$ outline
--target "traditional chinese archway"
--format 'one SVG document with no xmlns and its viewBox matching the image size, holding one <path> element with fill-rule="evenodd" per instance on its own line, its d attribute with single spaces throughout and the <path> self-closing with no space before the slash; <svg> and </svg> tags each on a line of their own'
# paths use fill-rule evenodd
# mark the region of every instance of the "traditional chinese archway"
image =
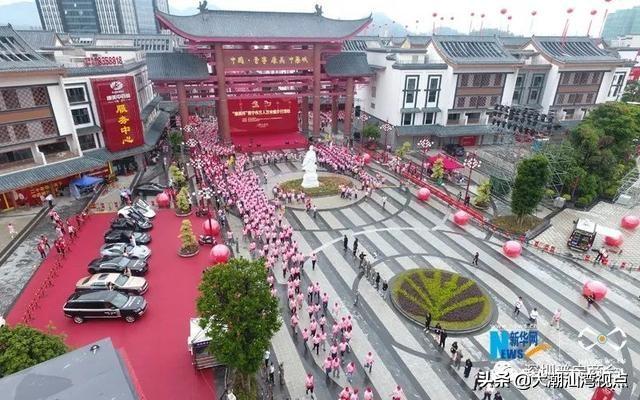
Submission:
<svg viewBox="0 0 640 400">
<path fill-rule="evenodd" d="M 256 151 L 270 149 L 269 143 L 280 144 L 279 148 L 305 146 L 306 136 L 321 135 L 321 104 L 327 103 L 325 123 L 330 120 L 332 132 L 338 132 L 338 108 L 343 104 L 345 116 L 352 116 L 355 85 L 365 83 L 372 74 L 364 53 L 342 52 L 342 43 L 362 30 L 372 21 L 370 17 L 358 20 L 336 20 L 323 17 L 321 8 L 314 13 L 249 12 L 241 11 L 204 10 L 191 16 L 178 16 L 157 12 L 156 16 L 161 26 L 185 39 L 185 53 L 161 54 L 164 67 L 172 60 L 178 63 L 191 63 L 194 71 L 199 69 L 200 73 L 187 72 L 178 76 L 169 72 L 151 77 L 158 92 L 178 102 L 181 121 L 187 120 L 189 101 L 215 101 L 220 135 L 226 142 L 233 142 L 240 151 Z M 345 117 L 343 131 L 348 136 L 351 131 L 352 119 Z M 308 115 L 311 108 L 312 114 L 311 128 Z"/>
</svg>

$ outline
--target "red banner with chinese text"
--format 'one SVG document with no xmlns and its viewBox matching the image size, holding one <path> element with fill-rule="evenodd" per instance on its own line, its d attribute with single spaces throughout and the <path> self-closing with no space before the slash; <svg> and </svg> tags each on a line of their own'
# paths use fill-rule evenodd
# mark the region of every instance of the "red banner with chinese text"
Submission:
<svg viewBox="0 0 640 400">
<path fill-rule="evenodd" d="M 285 133 L 298 132 L 298 103 L 296 98 L 271 98 L 269 99 L 228 99 L 230 130 L 232 134 L 261 133 Z"/>
<path fill-rule="evenodd" d="M 133 77 L 129 76 L 122 76 L 116 78 L 91 80 L 103 132 L 103 135 L 107 149 L 112 152 L 120 151 L 144 145 L 144 136 L 137 99 L 137 95 Z"/>
<path fill-rule="evenodd" d="M 224 50 L 224 64 L 225 70 L 233 71 L 240 70 L 273 70 L 286 69 L 290 70 L 299 69 L 312 69 L 313 65 L 313 50 Z"/>
</svg>

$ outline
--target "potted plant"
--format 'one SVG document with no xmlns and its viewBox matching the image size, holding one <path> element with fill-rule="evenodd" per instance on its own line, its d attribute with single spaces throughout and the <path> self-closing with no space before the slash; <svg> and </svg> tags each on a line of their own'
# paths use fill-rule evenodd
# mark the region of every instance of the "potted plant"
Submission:
<svg viewBox="0 0 640 400">
<path fill-rule="evenodd" d="M 186 181 L 186 179 L 183 173 L 180 169 L 180 168 L 175 165 L 171 165 L 169 168 L 169 174 L 171 178 L 173 184 L 175 188 L 180 188 L 185 185 Z"/>
<path fill-rule="evenodd" d="M 190 215 L 192 211 L 191 205 L 188 198 L 189 195 L 186 187 L 182 187 L 176 197 L 176 215 L 180 217 L 184 217 Z"/>
<path fill-rule="evenodd" d="M 476 207 L 482 209 L 488 209 L 491 197 L 491 184 L 490 180 L 486 180 L 481 184 L 479 185 L 478 190 L 476 197 L 472 200 L 472 204 Z"/>
<path fill-rule="evenodd" d="M 441 186 L 443 185 L 443 179 L 445 170 L 442 158 L 438 158 L 433 165 L 431 178 L 435 180 L 436 180 L 437 184 Z"/>
<path fill-rule="evenodd" d="M 178 252 L 179 256 L 184 257 L 190 257 L 194 256 L 199 253 L 199 246 L 196 238 L 193 232 L 192 225 L 190 220 L 184 219 L 181 225 L 179 237 L 181 241 L 181 246 Z"/>
<path fill-rule="evenodd" d="M 362 135 L 366 140 L 366 148 L 372 150 L 376 150 L 377 146 L 377 141 L 380 137 L 380 130 L 378 126 L 371 124 L 366 124 L 362 130 Z"/>
</svg>

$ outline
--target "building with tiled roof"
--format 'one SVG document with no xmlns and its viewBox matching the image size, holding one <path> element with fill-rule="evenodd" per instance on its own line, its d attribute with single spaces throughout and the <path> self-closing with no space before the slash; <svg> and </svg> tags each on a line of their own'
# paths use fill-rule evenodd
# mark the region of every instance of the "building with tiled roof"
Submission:
<svg viewBox="0 0 640 400">
<path fill-rule="evenodd" d="M 511 105 L 528 108 L 540 113 L 552 113 L 563 123 L 581 119 L 598 104 L 619 99 L 630 71 L 630 63 L 615 53 L 602 48 L 594 39 L 586 37 L 515 37 L 435 35 L 428 38 L 425 48 L 411 46 L 412 37 L 408 36 L 402 45 L 377 48 L 367 47 L 366 52 L 369 65 L 375 70 L 375 76 L 370 85 L 360 88 L 357 94 L 363 111 L 380 121 L 386 121 L 397 127 L 389 141 L 393 143 L 409 140 L 415 143 L 422 137 L 430 137 L 438 145 L 453 143 L 468 145 L 491 143 L 498 140 L 493 126 L 487 125 L 491 112 L 496 105 Z"/>
</svg>

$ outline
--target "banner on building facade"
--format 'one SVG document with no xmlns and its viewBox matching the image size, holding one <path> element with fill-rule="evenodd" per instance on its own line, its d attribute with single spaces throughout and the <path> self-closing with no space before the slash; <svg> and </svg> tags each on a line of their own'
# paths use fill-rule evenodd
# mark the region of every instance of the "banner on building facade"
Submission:
<svg viewBox="0 0 640 400">
<path fill-rule="evenodd" d="M 230 130 L 232 134 L 250 133 L 250 134 L 261 133 L 285 133 L 298 132 L 298 103 L 296 98 L 271 98 L 269 99 L 229 99 L 228 103 L 230 126 Z"/>
<path fill-rule="evenodd" d="M 132 76 L 122 76 L 117 78 L 101 79 L 95 79 L 91 80 L 106 147 L 110 152 L 116 152 L 144 145 L 144 137 L 134 80 Z"/>
<path fill-rule="evenodd" d="M 225 70 L 233 71 L 240 70 L 275 70 L 284 69 L 288 70 L 301 69 L 311 69 L 313 66 L 313 50 L 225 50 L 224 55 L 224 66 Z"/>
</svg>

